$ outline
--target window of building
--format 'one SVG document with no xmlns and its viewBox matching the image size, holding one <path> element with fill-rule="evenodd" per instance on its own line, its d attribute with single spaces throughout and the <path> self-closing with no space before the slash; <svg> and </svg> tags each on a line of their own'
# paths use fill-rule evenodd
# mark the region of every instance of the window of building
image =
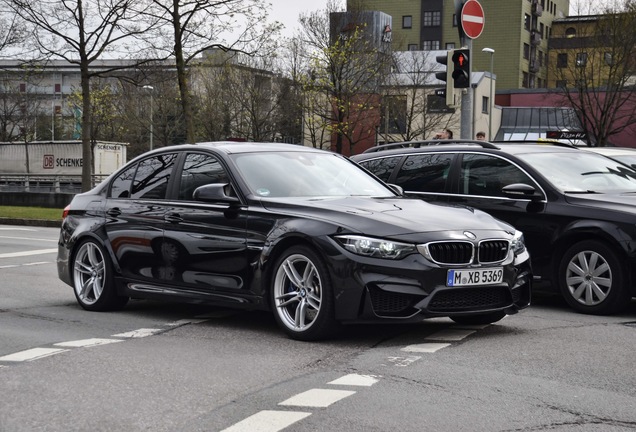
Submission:
<svg viewBox="0 0 636 432">
<path fill-rule="evenodd" d="M 529 44 L 525 43 L 524 42 L 523 49 L 523 58 L 525 59 L 529 59 L 530 53 L 530 48 Z"/>
<path fill-rule="evenodd" d="M 544 66 L 544 52 L 539 50 L 538 52 L 538 56 L 539 66 Z"/>
<path fill-rule="evenodd" d="M 455 43 L 446 43 L 445 45 L 445 49 L 448 50 L 455 49 Z"/>
<path fill-rule="evenodd" d="M 439 11 L 425 11 L 423 15 L 423 27 L 441 26 L 441 12 Z"/>
<path fill-rule="evenodd" d="M 440 41 L 436 40 L 429 40 L 427 41 L 422 41 L 422 49 L 426 51 L 433 50 L 439 50 L 440 48 Z"/>
<path fill-rule="evenodd" d="M 402 19 L 402 28 L 407 29 L 413 28 L 412 27 L 412 16 L 408 15 L 409 16 L 403 16 Z"/>
<path fill-rule="evenodd" d="M 529 74 L 528 87 L 529 88 L 535 88 L 536 86 L 536 76 L 533 74 Z"/>
<path fill-rule="evenodd" d="M 567 81 L 565 80 L 557 80 L 556 83 L 556 87 L 559 88 L 567 88 Z"/>
<path fill-rule="evenodd" d="M 61 91 L 61 83 L 60 85 L 59 83 L 54 85 L 54 89 L 55 93 L 60 93 Z"/>
<path fill-rule="evenodd" d="M 26 92 L 26 84 L 24 83 L 20 83 L 19 86 L 19 91 L 22 93 Z"/>
<path fill-rule="evenodd" d="M 580 52 L 582 53 L 577 53 L 576 58 L 576 66 L 579 67 L 585 67 L 587 63 L 587 53 L 585 52 Z"/>
<path fill-rule="evenodd" d="M 557 67 L 560 68 L 566 68 L 568 65 L 568 54 L 566 53 L 559 53 L 557 56 Z"/>
<path fill-rule="evenodd" d="M 544 24 L 542 23 L 540 23 L 539 26 L 539 31 L 542 39 L 544 39 L 547 35 L 544 34 L 545 28 Z"/>
<path fill-rule="evenodd" d="M 417 51 L 419 48 L 420 47 L 416 44 L 408 44 L 408 51 Z"/>
<path fill-rule="evenodd" d="M 570 27 L 566 29 L 565 33 L 566 37 L 571 38 L 576 36 L 576 30 L 574 27 Z"/>
<path fill-rule="evenodd" d="M 527 72 L 523 72 L 522 78 L 523 76 L 522 83 L 522 87 L 524 88 L 528 88 L 529 86 L 529 75 Z"/>
<path fill-rule="evenodd" d="M 604 55 L 604 60 L 606 64 L 606 65 L 611 66 L 613 65 L 613 56 L 611 52 L 605 52 Z"/>
<path fill-rule="evenodd" d="M 487 114 L 488 114 L 490 105 L 489 101 L 489 97 L 484 97 L 486 96 L 482 97 L 482 113 Z"/>
<path fill-rule="evenodd" d="M 402 95 L 397 95 L 395 96 L 388 96 L 384 97 L 382 108 L 381 129 L 384 133 L 388 133 L 392 134 L 396 133 L 405 134 L 406 132 L 407 97 Z"/>
<path fill-rule="evenodd" d="M 524 14 L 524 26 L 525 30 L 530 31 L 531 29 L 531 19 L 530 15 L 526 14 Z"/>
<path fill-rule="evenodd" d="M 57 115 L 60 115 L 62 112 L 62 107 L 59 105 L 55 105 L 54 109 L 54 113 Z"/>
</svg>

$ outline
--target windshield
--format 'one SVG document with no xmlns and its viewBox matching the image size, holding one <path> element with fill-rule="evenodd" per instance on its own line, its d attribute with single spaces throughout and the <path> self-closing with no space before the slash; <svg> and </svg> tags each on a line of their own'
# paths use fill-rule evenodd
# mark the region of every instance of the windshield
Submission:
<svg viewBox="0 0 636 432">
<path fill-rule="evenodd" d="M 518 156 L 532 166 L 558 189 L 564 192 L 572 192 L 576 193 L 589 192 L 636 191 L 636 172 L 621 164 L 600 155 L 586 152 L 575 153 L 569 152 L 565 153 L 545 153 L 523 154 Z"/>
<path fill-rule="evenodd" d="M 322 153 L 289 151 L 291 152 L 270 152 L 235 154 L 233 158 L 242 176 L 253 194 L 262 197 L 332 197 L 357 196 L 390 197 L 396 195 L 382 183 L 351 162 L 335 154 L 326 152 Z"/>
</svg>

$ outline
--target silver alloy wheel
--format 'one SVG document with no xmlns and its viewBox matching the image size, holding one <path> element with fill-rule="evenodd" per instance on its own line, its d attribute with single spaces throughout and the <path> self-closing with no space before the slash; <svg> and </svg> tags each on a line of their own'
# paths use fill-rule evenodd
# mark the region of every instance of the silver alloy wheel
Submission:
<svg viewBox="0 0 636 432">
<path fill-rule="evenodd" d="M 310 328 L 314 322 L 320 311 L 322 295 L 322 283 L 316 267 L 310 259 L 301 254 L 293 254 L 286 258 L 277 269 L 273 287 L 276 310 L 284 325 L 291 330 L 301 332 Z"/>
<path fill-rule="evenodd" d="M 566 272 L 566 282 L 568 290 L 574 300 L 586 306 L 594 306 L 603 302 L 609 294 L 612 287 L 612 272 L 610 266 L 603 256 L 594 251 L 588 250 L 580 252 L 573 256 L 568 264 Z"/>
<path fill-rule="evenodd" d="M 105 264 L 104 257 L 99 247 L 91 241 L 82 244 L 75 257 L 73 270 L 74 274 L 74 288 L 79 299 L 86 305 L 91 305 L 98 301 L 104 289 L 105 273 Z"/>
</svg>

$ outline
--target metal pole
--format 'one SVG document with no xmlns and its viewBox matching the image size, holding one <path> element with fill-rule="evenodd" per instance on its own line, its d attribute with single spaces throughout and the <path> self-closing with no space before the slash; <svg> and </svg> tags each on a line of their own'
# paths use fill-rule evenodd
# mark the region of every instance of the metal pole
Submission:
<svg viewBox="0 0 636 432">
<path fill-rule="evenodd" d="M 490 87 L 489 94 L 490 92 L 489 115 L 489 123 L 488 136 L 488 140 L 493 140 L 492 133 L 492 117 L 494 109 L 494 102 L 493 85 L 494 63 L 494 56 L 495 50 L 491 48 L 483 48 L 482 51 L 490 54 Z"/>
<path fill-rule="evenodd" d="M 473 139 L 472 122 L 473 98 L 471 87 L 466 89 L 462 89 L 461 106 L 461 130 L 460 139 Z M 467 38 L 466 48 L 469 49 L 469 75 L 472 75 L 472 44 L 472 39 Z M 472 82 L 472 76 L 471 77 Z"/>
<path fill-rule="evenodd" d="M 154 137 L 153 128 L 154 121 L 153 110 L 153 93 L 151 90 L 150 101 L 150 150 L 153 150 L 153 135 Z"/>
</svg>

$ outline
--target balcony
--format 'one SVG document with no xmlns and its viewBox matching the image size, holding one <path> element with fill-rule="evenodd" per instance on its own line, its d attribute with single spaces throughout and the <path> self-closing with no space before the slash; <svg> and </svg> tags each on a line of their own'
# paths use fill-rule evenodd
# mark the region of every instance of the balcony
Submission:
<svg viewBox="0 0 636 432">
<path fill-rule="evenodd" d="M 542 37 L 540 33 L 535 29 L 536 30 L 532 30 L 530 36 L 530 41 L 531 45 L 536 46 L 540 44 L 542 40 Z"/>
<path fill-rule="evenodd" d="M 543 8 L 539 2 L 537 1 L 539 0 L 533 0 L 532 3 L 531 10 L 533 15 L 538 17 L 542 16 Z"/>
</svg>

